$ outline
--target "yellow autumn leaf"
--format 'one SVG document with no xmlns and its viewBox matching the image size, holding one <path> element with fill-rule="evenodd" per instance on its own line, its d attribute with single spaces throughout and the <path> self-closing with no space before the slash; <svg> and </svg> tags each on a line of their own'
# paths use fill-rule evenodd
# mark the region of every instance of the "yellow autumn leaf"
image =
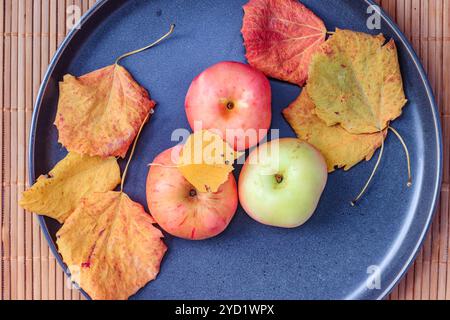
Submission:
<svg viewBox="0 0 450 320">
<path fill-rule="evenodd" d="M 57 234 L 57 241 L 58 249 L 70 271 L 73 281 L 86 291 L 93 300 L 122 300 L 126 299 L 135 293 L 148 282 L 155 279 L 160 269 L 160 264 L 167 248 L 162 240 L 163 236 L 160 230 L 153 226 L 155 222 L 153 218 L 145 212 L 143 207 L 129 198 L 125 193 L 109 191 L 111 192 L 93 193 L 82 199 L 75 210 Z"/>
<path fill-rule="evenodd" d="M 337 29 L 335 33 L 322 45 L 317 53 L 313 56 L 309 71 L 308 94 L 315 103 L 317 115 L 329 126 L 339 124 L 350 133 L 359 134 L 380 132 L 387 128 L 389 122 L 399 117 L 407 101 L 405 97 L 395 41 L 391 39 L 385 44 L 385 39 L 383 35 L 374 36 L 363 33 Z"/>
<path fill-rule="evenodd" d="M 178 168 L 186 179 L 200 192 L 217 192 L 220 186 L 228 180 L 229 174 L 234 170 L 233 163 L 241 154 L 237 152 L 226 142 L 218 135 L 209 131 L 203 130 L 195 133 L 190 136 L 180 152 L 180 156 L 178 162 Z"/>
<path fill-rule="evenodd" d="M 55 166 L 48 176 L 40 176 L 32 187 L 23 193 L 22 198 L 19 203 L 24 209 L 53 218 L 63 223 L 72 212 L 84 196 L 93 192 L 103 192 L 113 190 L 120 182 L 120 169 L 116 159 L 112 157 L 104 159 L 99 157 L 91 157 L 71 152 Z"/>
<path fill-rule="evenodd" d="M 352 134 L 348 132 L 339 125 L 328 126 L 316 115 L 314 102 L 310 98 L 305 87 L 297 99 L 287 108 L 283 112 L 284 116 L 296 133 L 300 139 L 304 140 L 316 147 L 324 156 L 326 160 L 329 172 L 333 172 L 337 168 L 343 168 L 347 171 L 362 160 L 370 160 L 377 149 L 381 146 L 382 142 L 386 135 L 386 130 L 382 133 L 364 134 Z"/>
</svg>

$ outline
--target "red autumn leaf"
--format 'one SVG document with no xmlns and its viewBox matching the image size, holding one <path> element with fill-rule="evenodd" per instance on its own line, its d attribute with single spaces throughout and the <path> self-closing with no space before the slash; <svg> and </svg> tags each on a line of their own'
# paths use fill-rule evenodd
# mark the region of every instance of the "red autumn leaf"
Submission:
<svg viewBox="0 0 450 320">
<path fill-rule="evenodd" d="M 246 49 L 246 56 L 249 63 L 263 72 L 268 76 L 303 86 L 308 78 L 308 69 L 312 55 L 325 40 L 327 30 L 322 20 L 302 4 L 295 0 L 250 0 L 244 7 L 244 16 L 242 32 Z"/>
</svg>

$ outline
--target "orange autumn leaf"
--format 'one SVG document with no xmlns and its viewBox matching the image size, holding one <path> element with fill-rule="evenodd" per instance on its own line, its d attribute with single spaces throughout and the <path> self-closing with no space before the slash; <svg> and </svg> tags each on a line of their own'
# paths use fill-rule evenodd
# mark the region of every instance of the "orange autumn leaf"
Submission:
<svg viewBox="0 0 450 320">
<path fill-rule="evenodd" d="M 155 222 L 151 216 L 145 212 L 143 207 L 129 198 L 126 194 L 119 192 L 108 192 L 104 193 L 93 193 L 81 200 L 79 205 L 57 234 L 57 241 L 58 249 L 69 269 L 74 282 L 78 283 L 91 298 L 97 300 L 124 300 L 134 294 L 148 282 L 155 279 L 160 269 L 160 265 L 167 248 L 162 240 L 163 236 L 160 230 L 153 226 Z"/>
<path fill-rule="evenodd" d="M 322 20 L 297 0 L 250 0 L 244 7 L 244 14 L 242 33 L 246 50 L 246 56 L 249 63 L 263 72 L 268 76 L 303 86 L 308 76 L 308 70 L 312 55 L 325 40 L 327 30 Z"/>
<path fill-rule="evenodd" d="M 66 75 L 60 85 L 60 94 L 55 124 L 59 131 L 59 140 L 68 150 L 92 156 L 99 156 L 103 157 L 116 156 L 125 157 L 129 147 L 136 135 L 141 124 L 148 114 L 155 107 L 155 102 L 150 99 L 147 91 L 136 82 L 124 67 L 116 64 L 92 72 L 78 78 L 71 75 Z"/>
<path fill-rule="evenodd" d="M 305 88 L 297 99 L 287 108 L 283 112 L 284 116 L 296 133 L 300 139 L 304 140 L 316 147 L 324 156 L 326 160 L 329 172 L 333 172 L 337 168 L 343 168 L 347 171 L 362 160 L 370 160 L 377 149 L 381 146 L 382 142 L 386 135 L 386 130 L 382 135 L 381 133 L 367 134 L 352 134 L 348 132 L 339 125 L 329 126 L 316 115 L 316 109 L 314 103 L 309 97 Z"/>
<path fill-rule="evenodd" d="M 178 162 L 178 167 L 185 178 L 188 181 L 200 192 L 217 192 L 220 186 L 228 180 L 230 173 L 234 170 L 233 163 L 241 154 L 237 152 L 226 142 L 218 135 L 204 129 L 203 131 L 198 131 L 190 136 L 180 152 L 180 156 Z"/>
</svg>

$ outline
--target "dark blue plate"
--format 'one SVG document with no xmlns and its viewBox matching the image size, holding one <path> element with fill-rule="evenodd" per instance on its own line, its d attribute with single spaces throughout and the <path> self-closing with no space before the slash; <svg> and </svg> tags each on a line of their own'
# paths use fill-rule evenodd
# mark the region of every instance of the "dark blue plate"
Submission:
<svg viewBox="0 0 450 320">
<path fill-rule="evenodd" d="M 406 271 L 418 250 L 430 224 L 440 187 L 442 166 L 442 141 L 438 114 L 431 90 L 422 67 L 409 43 L 390 19 L 383 12 L 381 30 L 367 30 L 368 6 L 373 2 L 360 0 L 306 0 L 302 1 L 324 19 L 329 30 L 339 27 L 372 33 L 382 33 L 396 40 L 408 103 L 401 118 L 393 123 L 410 147 L 414 182 L 413 188 L 406 188 L 406 160 L 401 146 L 392 134 L 387 138 L 385 155 L 380 168 L 367 194 L 357 207 L 350 207 L 349 202 L 358 192 L 374 166 L 374 161 L 360 164 L 349 172 L 339 171 L 330 175 L 329 182 L 316 213 L 305 226 L 292 230 L 267 227 L 251 220 L 241 208 L 225 233 L 209 241 L 191 242 L 167 236 L 165 241 L 170 249 L 164 260 L 159 277 L 136 294 L 133 299 L 377 299 L 385 297 Z M 172 22 L 178 25 L 174 35 L 156 48 L 124 60 L 123 64 L 159 103 L 156 114 L 143 131 L 126 185 L 126 193 L 145 206 L 145 182 L 149 163 L 162 151 L 176 144 L 171 139 L 172 130 L 179 128 L 189 128 L 184 111 L 184 98 L 192 79 L 205 68 L 222 60 L 245 61 L 243 42 L 240 32 L 245 0 L 221 1 L 105 0 L 99 2 L 82 20 L 81 28 L 70 33 L 52 62 L 41 89 L 34 113 L 30 149 L 30 177 L 33 182 L 39 175 L 47 173 L 67 152 L 57 141 L 57 131 L 53 124 L 58 100 L 58 83 L 66 73 L 81 75 L 112 63 L 121 54 L 143 46 L 165 33 Z M 273 96 L 273 128 L 280 128 L 282 136 L 295 136 L 281 115 L 281 110 L 296 98 L 300 91 L 298 87 L 272 80 Z M 55 234 L 60 226 L 53 220 L 41 217 L 40 221 L 51 248 L 60 263 L 61 259 L 55 247 Z"/>
</svg>

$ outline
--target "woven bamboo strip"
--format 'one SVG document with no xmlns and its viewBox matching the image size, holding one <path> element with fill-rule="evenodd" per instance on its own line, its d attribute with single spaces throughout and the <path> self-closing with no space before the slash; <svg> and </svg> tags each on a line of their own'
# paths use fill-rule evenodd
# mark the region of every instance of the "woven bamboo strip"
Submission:
<svg viewBox="0 0 450 320">
<path fill-rule="evenodd" d="M 438 283 L 438 263 L 437 263 L 439 252 L 439 245 L 440 215 L 436 215 L 432 228 L 432 240 L 430 270 L 430 299 L 437 299 Z M 438 90 L 437 75 L 438 71 L 436 58 L 437 54 L 437 47 L 436 45 L 437 41 L 430 41 L 428 47 L 428 73 L 432 87 L 434 88 L 435 96 L 438 96 L 437 92 Z M 436 2 L 441 0 L 429 0 L 428 3 L 428 29 L 429 27 L 428 37 L 434 38 L 437 36 L 436 23 L 437 17 L 436 6 Z"/>
<path fill-rule="evenodd" d="M 446 184 L 441 191 L 441 201 L 440 224 L 440 241 L 439 245 L 438 266 L 438 287 L 437 298 L 440 300 L 445 300 L 447 288 L 447 278 L 448 250 L 449 250 L 448 243 L 448 233 L 449 225 L 448 221 L 449 203 L 449 190 Z"/>
<path fill-rule="evenodd" d="M 3 259 L 5 256 L 3 249 L 3 217 L 5 213 L 3 210 L 3 183 L 0 187 L 0 200 L 2 204 L 0 211 L 0 258 L 1 256 L 0 265 L 0 299 L 3 299 Z M 3 159 L 4 155 L 3 144 L 3 114 L 6 113 L 2 110 L 0 113 L 0 131 L 2 135 L 0 139 L 0 150 L 2 150 L 2 155 L 0 158 L 0 181 L 3 182 L 4 163 Z M 4 56 L 3 52 L 4 48 L 4 43 L 3 38 L 0 44 L 0 78 L 2 82 L 0 86 L 0 101 L 4 107 L 3 100 L 3 62 Z M 3 33 L 5 24 L 5 0 L 0 0 L 0 32 Z"/>
<path fill-rule="evenodd" d="M 404 32 L 409 41 L 412 41 L 412 26 L 413 22 L 412 20 L 413 12 L 412 1 L 408 0 L 404 0 Z M 402 10 L 398 10 L 399 14 Z"/>
<path fill-rule="evenodd" d="M 1 203 L 0 216 L 0 258 L 1 256 L 0 265 L 0 300 L 4 299 L 3 296 L 4 289 L 3 286 L 4 282 L 3 278 L 4 270 L 4 258 L 5 256 L 3 246 L 3 222 L 5 213 L 3 206 L 4 192 L 3 183 L 0 187 L 0 199 Z M 4 156 L 3 125 L 4 109 L 0 113 L 0 133 L 3 135 L 0 139 L 0 150 L 2 150 L 2 154 L 0 158 L 0 181 L 3 182 L 4 166 Z M 4 97 L 3 85 L 4 73 L 3 75 L 4 57 L 4 41 L 0 41 L 0 77 L 1 81 L 0 88 L 0 100 L 3 107 L 4 105 L 3 97 Z M 4 0 L 0 0 L 0 33 L 4 33 L 4 4 L 5 6 Z"/>
<path fill-rule="evenodd" d="M 90 7 L 91 7 L 95 4 L 96 0 L 89 0 Z"/>
<path fill-rule="evenodd" d="M 11 41 L 11 74 L 10 78 L 11 84 L 11 97 L 10 112 L 11 116 L 10 137 L 10 148 L 11 196 L 11 221 L 10 232 L 11 254 L 11 299 L 18 299 L 18 275 L 22 267 L 18 265 L 18 216 L 17 193 L 17 151 L 18 153 L 17 129 L 18 83 L 18 18 L 18 1 L 12 1 L 12 21 L 11 30 L 12 34 Z"/>
<path fill-rule="evenodd" d="M 382 6 L 385 10 L 391 17 L 395 18 L 396 10 L 396 0 L 384 0 L 380 2 Z"/>
<path fill-rule="evenodd" d="M 427 63 L 428 65 L 428 76 L 432 87 L 436 89 L 436 63 L 437 63 L 435 59 L 436 55 L 436 41 L 428 41 Z M 428 23 L 428 37 L 434 38 L 437 36 L 436 27 L 436 0 L 427 0 L 428 9 L 428 13 L 427 17 L 424 16 Z M 435 96 L 437 97 L 437 92 L 435 92 Z"/>
<path fill-rule="evenodd" d="M 44 1 L 41 1 L 41 35 L 40 39 L 41 43 L 41 63 L 40 78 L 42 79 L 45 73 L 48 64 L 49 56 L 48 49 L 49 51 L 49 41 L 48 37 L 49 31 L 49 4 L 48 0 Z M 49 267 L 55 260 L 50 258 L 51 256 L 49 249 L 47 245 L 43 245 L 41 248 L 42 282 L 42 299 L 47 299 L 55 297 L 55 287 L 49 285 L 51 281 L 50 279 L 53 275 L 49 274 Z M 41 243 L 46 244 L 46 238 L 41 234 Z"/>
<path fill-rule="evenodd" d="M 4 257 L 2 257 L 3 267 L 3 299 L 11 299 L 11 254 L 10 231 L 11 212 L 10 210 L 11 204 L 10 151 L 10 127 L 11 115 L 10 111 L 11 93 L 10 87 L 11 87 L 10 77 L 11 71 L 11 37 L 7 35 L 4 39 L 4 72 L 2 81 L 3 85 L 3 138 L 4 142 L 3 147 L 3 162 L 5 170 L 3 174 L 2 184 L 4 200 L 3 201 L 3 233 L 2 244 Z M 11 0 L 5 0 L 5 9 L 4 28 L 5 34 L 11 34 L 11 29 L 12 13 Z"/>
<path fill-rule="evenodd" d="M 33 88 L 32 90 L 33 102 L 36 101 L 37 96 L 41 80 L 41 63 L 40 59 L 41 53 L 41 45 L 40 41 L 41 27 L 41 6 L 39 1 L 33 1 L 33 55 L 32 76 Z M 41 234 L 37 216 L 33 215 L 33 234 L 32 238 L 33 244 L 33 299 L 38 300 L 43 297 L 42 278 L 42 274 L 43 268 L 41 268 Z"/>
<path fill-rule="evenodd" d="M 59 46 L 62 42 L 64 40 L 66 33 L 66 11 L 65 2 L 63 1 L 58 1 L 58 14 L 57 19 L 58 17 L 57 28 L 57 45 Z"/>
<path fill-rule="evenodd" d="M 444 156 L 444 182 L 443 191 L 445 195 L 447 203 L 447 223 L 450 224 L 450 208 L 448 207 L 450 202 L 449 194 L 450 172 L 450 62 L 450 41 L 444 41 L 443 46 L 443 84 L 442 88 L 443 92 L 443 105 L 444 114 L 443 118 Z M 450 233 L 447 228 L 446 250 L 442 252 L 446 259 L 447 268 L 446 288 L 445 299 L 450 301 L 450 263 L 449 259 L 450 249 Z M 450 0 L 444 0 L 443 5 L 443 37 L 450 37 Z"/>
<path fill-rule="evenodd" d="M 437 215 L 433 223 L 432 228 L 431 237 L 432 235 L 431 257 L 430 266 L 430 295 L 429 299 L 433 300 L 437 300 L 438 282 L 438 267 L 439 245 L 439 241 L 440 219 L 440 215 Z M 438 209 L 440 213 L 441 211 L 442 207 L 440 202 Z"/>
<path fill-rule="evenodd" d="M 428 29 L 428 0 L 420 0 L 420 7 L 421 13 L 420 18 L 421 18 L 420 41 L 420 55 L 422 62 L 423 65 L 426 71 L 428 71 L 428 43 L 425 39 L 429 38 Z"/>
<path fill-rule="evenodd" d="M 406 282 L 404 279 L 398 286 L 398 300 L 405 300 L 406 292 Z"/>
<path fill-rule="evenodd" d="M 430 270 L 431 248 L 432 244 L 431 231 L 427 236 L 424 243 L 423 248 L 423 256 L 422 269 L 422 273 L 420 277 L 422 278 L 422 282 L 421 286 L 422 288 L 421 295 L 421 299 L 428 300 L 429 300 L 430 296 Z"/>
<path fill-rule="evenodd" d="M 444 243 L 446 247 L 446 250 L 443 250 L 442 255 L 446 256 L 445 257 L 445 266 L 442 267 L 446 269 L 445 290 L 445 296 L 440 297 L 446 300 L 450 300 L 450 263 L 449 259 L 450 247 L 450 237 L 448 228 L 447 230 L 447 237 L 446 242 L 444 239 Z M 450 221 L 450 192 L 448 184 L 444 185 L 443 189 L 444 196 L 446 200 L 447 206 L 447 212 L 442 213 L 446 215 L 447 223 L 447 227 Z M 450 137 L 450 130 L 447 130 L 447 137 Z M 450 121 L 450 117 L 445 116 L 447 121 Z M 450 122 L 447 122 L 447 128 L 450 128 L 449 124 Z"/>
<path fill-rule="evenodd" d="M 50 0 L 50 18 L 49 39 L 49 57 L 51 58 L 55 54 L 57 46 L 57 34 L 58 12 L 58 0 Z"/>
<path fill-rule="evenodd" d="M 406 14 L 406 0 L 397 0 L 395 4 L 395 16 L 393 16 L 393 17 L 397 24 L 400 28 L 405 34 L 408 34 L 408 30 L 406 28 L 406 22 L 405 18 Z"/>
<path fill-rule="evenodd" d="M 450 49 L 450 41 L 443 41 L 443 63 L 442 67 L 443 79 L 443 84 L 442 88 L 443 94 L 443 111 L 444 115 L 450 115 Z M 444 145 L 444 167 L 443 182 L 446 184 L 450 183 L 450 136 L 445 136 L 444 134 L 444 139 L 446 139 Z M 450 0 L 444 0 L 443 7 L 443 37 L 450 38 Z M 447 123 L 444 118 L 443 124 Z M 448 134 L 448 130 L 444 132 Z"/>
<path fill-rule="evenodd" d="M 421 7 L 420 0 L 410 0 L 412 9 L 411 26 L 411 35 L 412 43 L 416 52 L 420 53 L 420 36 L 419 38 L 420 33 L 421 19 L 420 20 Z"/>
<path fill-rule="evenodd" d="M 441 194 L 441 211 L 439 215 L 437 215 L 439 220 L 438 240 L 435 241 L 434 246 L 436 251 L 435 258 L 435 262 L 437 266 L 437 292 L 436 297 L 441 300 L 445 298 L 446 290 L 446 263 L 446 253 L 448 249 L 447 245 L 448 225 L 447 213 L 448 209 L 448 197 L 443 191 Z M 435 59 L 435 85 L 434 90 L 441 115 L 444 113 L 443 98 L 443 76 L 442 72 L 443 58 L 443 41 L 435 41 L 436 46 Z M 443 0 L 435 0 L 434 19 L 437 39 L 443 39 Z"/>
<path fill-rule="evenodd" d="M 82 3 L 82 10 L 83 14 L 87 12 L 89 8 L 89 0 L 83 0 Z"/>
<path fill-rule="evenodd" d="M 17 150 L 17 183 L 14 187 L 16 191 L 16 198 L 12 200 L 17 204 L 20 195 L 23 191 L 25 184 L 25 157 L 24 153 L 25 149 L 25 100 L 25 78 L 26 74 L 25 61 L 25 54 L 26 50 L 25 43 L 25 37 L 19 35 L 25 34 L 25 0 L 18 0 L 18 45 L 17 86 L 17 121 L 16 128 L 17 140 L 16 146 Z M 17 298 L 21 300 L 25 299 L 25 221 L 24 210 L 17 205 L 17 269 Z"/>
<path fill-rule="evenodd" d="M 412 265 L 408 271 L 404 280 L 405 284 L 405 294 L 404 299 L 407 300 L 412 300 L 414 295 L 414 288 L 415 268 L 415 264 L 412 264 Z"/>
<path fill-rule="evenodd" d="M 25 118 L 23 122 L 24 126 L 24 148 L 23 152 L 24 158 L 24 167 L 22 168 L 25 184 L 22 191 L 29 185 L 27 170 L 28 166 L 28 158 L 27 153 L 29 141 L 29 135 L 31 122 L 32 108 L 33 101 L 32 96 L 32 54 L 33 40 L 32 36 L 33 22 L 33 0 L 26 0 L 25 11 L 26 22 L 25 27 L 26 38 L 25 63 L 26 76 L 25 79 Z M 27 300 L 31 300 L 33 297 L 33 257 L 32 234 L 32 216 L 28 211 L 25 214 L 25 296 Z"/>
<path fill-rule="evenodd" d="M 443 89 L 442 84 L 443 76 L 442 72 L 443 56 L 443 41 L 432 41 L 436 44 L 435 63 L 435 78 L 436 84 L 434 88 L 435 93 L 440 112 L 443 114 Z M 434 20 L 437 39 L 443 39 L 443 0 L 435 0 Z"/>
</svg>

